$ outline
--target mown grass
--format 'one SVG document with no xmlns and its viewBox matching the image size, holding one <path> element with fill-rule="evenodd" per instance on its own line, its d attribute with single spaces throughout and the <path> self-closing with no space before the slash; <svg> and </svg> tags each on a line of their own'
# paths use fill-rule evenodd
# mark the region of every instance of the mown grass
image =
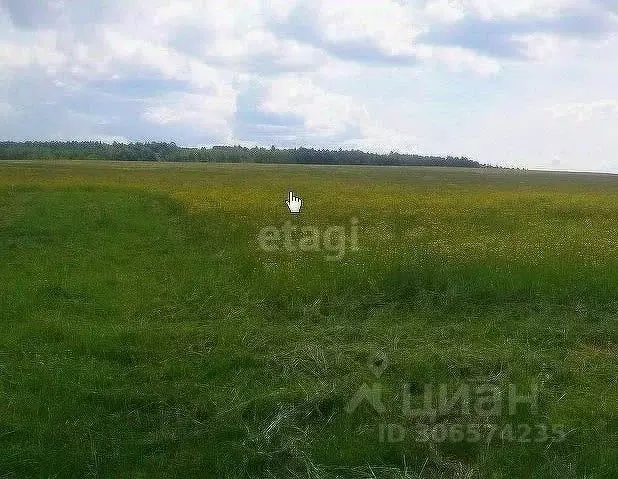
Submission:
<svg viewBox="0 0 618 479">
<path fill-rule="evenodd" d="M 139 164 L 87 162 L 17 162 L 0 164 L 0 477 L 231 477 L 613 478 L 618 476 L 618 234 L 618 182 L 613 176 L 425 168 L 323 167 L 247 165 Z M 496 416 L 496 423 L 561 424 L 568 433 L 562 442 L 417 441 L 412 435 L 397 443 L 379 441 L 380 423 L 409 423 L 399 406 L 404 382 L 418 401 L 424 385 L 517 384 L 525 392 L 533 383 L 541 385 L 538 413 L 522 407 L 515 417 Z M 291 219 L 296 225 L 348 226 L 352 217 L 358 218 L 359 250 L 348 250 L 341 261 L 326 261 L 324 251 L 267 253 L 257 246 L 259 229 Z M 365 404 L 350 415 L 345 408 L 361 384 L 381 383 L 386 410 L 379 414 Z M 291 188 L 305 200 L 304 213 L 292 219 L 282 203 Z M 433 422 L 466 425 L 488 422 L 477 415 L 452 414 L 435 418 Z M 376 357 L 387 358 L 386 369 L 378 379 L 367 363 Z"/>
</svg>

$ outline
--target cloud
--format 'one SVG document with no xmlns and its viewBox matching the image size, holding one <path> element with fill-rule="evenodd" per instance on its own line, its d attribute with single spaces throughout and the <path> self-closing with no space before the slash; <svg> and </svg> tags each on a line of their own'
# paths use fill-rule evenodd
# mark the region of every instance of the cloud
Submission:
<svg viewBox="0 0 618 479">
<path fill-rule="evenodd" d="M 436 46 L 428 44 L 420 45 L 417 50 L 418 57 L 424 61 L 439 66 L 445 66 L 448 70 L 453 72 L 472 71 L 481 75 L 492 75 L 498 73 L 501 69 L 499 62 L 489 56 L 477 53 L 472 50 L 456 46 Z"/>
<path fill-rule="evenodd" d="M 618 0 L 595 0 L 595 3 L 604 8 L 617 14 L 618 14 Z"/>
<path fill-rule="evenodd" d="M 580 163 L 589 168 L 613 168 L 606 160 L 589 160 L 585 145 L 599 146 L 609 159 L 618 157 L 618 144 L 608 126 L 614 123 L 615 65 L 618 60 L 617 4 L 615 0 L 382 0 L 258 0 L 249 3 L 238 0 L 153 0 L 149 2 L 102 0 L 83 2 L 28 0 L 0 0 L 0 135 L 3 139 L 48 138 L 101 138 L 131 140 L 174 140 L 181 144 L 225 143 L 356 148 L 387 152 L 393 150 L 427 153 L 465 154 L 486 163 L 551 164 L 557 154 L 563 166 Z"/>
<path fill-rule="evenodd" d="M 55 73 L 66 66 L 67 60 L 66 55 L 57 47 L 58 37 L 56 33 L 52 31 L 34 32 L 24 39 L 14 40 L 4 40 L 0 39 L 0 75 L 6 75 L 10 70 L 30 67 L 35 66 L 39 67 L 46 72 L 51 74 Z"/>
<path fill-rule="evenodd" d="M 56 2 L 36 0 L 3 0 L 2 5 L 8 12 L 15 25 L 25 29 L 36 29 L 53 24 L 59 17 L 61 13 L 62 6 L 62 2 Z"/>
<path fill-rule="evenodd" d="M 14 114 L 15 112 L 14 108 L 8 103 L 4 102 L 0 102 L 0 118 L 5 118 L 8 122 L 9 116 L 10 116 Z"/>
<path fill-rule="evenodd" d="M 367 108 L 350 96 L 328 92 L 310 80 L 297 75 L 287 75 L 270 82 L 261 100 L 260 110 L 281 119 L 287 117 L 288 121 L 284 124 L 287 134 L 293 132 L 293 137 L 300 138 L 312 145 L 342 146 L 349 148 L 359 148 L 369 151 L 388 152 L 394 150 L 410 151 L 418 144 L 417 140 L 408 133 L 381 125 L 370 113 Z M 284 138 L 282 143 L 290 143 Z"/>
<path fill-rule="evenodd" d="M 230 122 L 235 112 L 236 97 L 234 92 L 230 90 L 227 96 L 216 94 L 175 93 L 159 98 L 147 101 L 143 115 L 144 119 L 154 124 L 163 126 L 172 125 L 178 125 L 184 127 L 188 127 L 205 132 L 205 135 L 224 143 L 231 138 Z"/>
<path fill-rule="evenodd" d="M 343 0 L 336 2 L 318 1 L 299 3 L 284 16 L 270 25 L 278 34 L 310 44 L 342 59 L 365 62 L 390 63 L 409 63 L 415 61 L 413 45 L 415 36 L 420 32 L 419 26 L 415 25 L 406 8 L 397 2 L 388 0 L 378 3 L 366 0 L 357 1 Z"/>
<path fill-rule="evenodd" d="M 614 120 L 618 119 L 618 99 L 610 99 L 608 100 L 602 100 L 584 103 L 571 103 L 554 105 L 546 109 L 551 115 L 552 119 L 566 119 L 575 120 L 579 122 L 594 120 Z"/>
<path fill-rule="evenodd" d="M 336 135 L 357 124 L 359 117 L 368 116 L 367 112 L 350 98 L 345 96 L 327 92 L 315 85 L 310 79 L 297 75 L 286 75 L 277 78 L 270 83 L 267 93 L 260 106 L 261 110 L 271 113 L 280 114 L 289 112 L 303 119 L 304 127 L 313 133 L 327 135 Z"/>
<path fill-rule="evenodd" d="M 464 10 L 468 12 L 475 17 L 479 17 L 485 20 L 493 20 L 537 17 L 538 18 L 554 18 L 562 13 L 564 10 L 585 3 L 578 0 L 520 0 L 515 2 L 500 0 L 457 0 Z"/>
<path fill-rule="evenodd" d="M 280 112 L 266 111 L 261 104 L 267 94 L 268 88 L 260 83 L 252 83 L 240 92 L 237 99 L 237 108 L 233 128 L 235 138 L 240 139 L 239 143 L 246 141 L 264 145 L 287 145 L 300 132 L 304 131 L 304 119 L 296 113 L 289 111 Z"/>
<path fill-rule="evenodd" d="M 611 18 L 607 13 L 597 9 L 569 9 L 556 16 L 550 17 L 524 16 L 502 18 L 497 20 L 477 17 L 469 17 L 459 22 L 436 27 L 421 36 L 420 40 L 431 44 L 450 45 L 455 45 L 496 57 L 502 57 L 521 58 L 526 56 L 527 52 L 518 38 L 538 34 L 547 34 L 570 38 L 593 39 L 598 39 L 610 33 L 618 31 L 618 23 Z"/>
</svg>

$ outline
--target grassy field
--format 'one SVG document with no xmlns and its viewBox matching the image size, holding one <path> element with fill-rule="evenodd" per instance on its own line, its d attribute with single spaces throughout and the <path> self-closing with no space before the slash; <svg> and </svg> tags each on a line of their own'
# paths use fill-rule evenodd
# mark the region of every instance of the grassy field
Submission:
<svg viewBox="0 0 618 479">
<path fill-rule="evenodd" d="M 75 162 L 0 163 L 0 477 L 423 478 L 617 478 L 618 472 L 618 179 L 612 176 L 511 171 L 381 167 L 335 167 Z M 429 417 L 415 417 L 403 405 L 422 405 L 427 386 L 450 391 L 489 386 L 503 396 L 511 387 L 536 398 L 514 408 L 488 411 L 462 404 Z M 263 227 L 283 228 L 287 222 L 319 232 L 321 243 L 305 248 L 280 246 L 276 252 L 260 248 L 259 235 Z M 351 248 L 350 236 L 335 261 L 323 235 L 337 225 L 351 235 L 351 219 L 357 218 L 358 248 Z M 303 213 L 292 218 L 284 204 L 289 188 L 305 200 Z M 370 390 L 375 401 L 354 402 L 357 393 Z"/>
</svg>

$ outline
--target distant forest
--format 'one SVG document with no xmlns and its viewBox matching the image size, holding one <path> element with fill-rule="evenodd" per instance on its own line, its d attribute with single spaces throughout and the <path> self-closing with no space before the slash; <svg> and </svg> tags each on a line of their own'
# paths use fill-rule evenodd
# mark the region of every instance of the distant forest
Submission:
<svg viewBox="0 0 618 479">
<path fill-rule="evenodd" d="M 357 150 L 335 150 L 304 148 L 285 149 L 256 147 L 250 148 L 239 146 L 215 146 L 211 148 L 181 147 L 172 142 L 128 143 L 107 143 L 91 141 L 49 142 L 27 141 L 29 142 L 0 142 L 0 160 L 42 160 L 62 159 L 89 160 L 148 161 L 231 163 L 315 164 L 336 165 L 382 165 L 459 167 L 476 168 L 491 167 L 465 157 L 446 157 L 396 153 L 382 154 L 369 153 Z"/>
</svg>

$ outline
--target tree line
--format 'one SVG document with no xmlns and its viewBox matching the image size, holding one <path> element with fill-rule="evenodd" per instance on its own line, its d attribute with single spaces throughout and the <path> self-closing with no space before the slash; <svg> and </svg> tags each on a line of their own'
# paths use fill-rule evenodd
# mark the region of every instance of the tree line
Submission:
<svg viewBox="0 0 618 479">
<path fill-rule="evenodd" d="M 124 143 L 107 143 L 95 141 L 36 141 L 16 142 L 6 141 L 0 143 L 0 160 L 44 160 L 61 159 L 86 160 L 149 161 L 190 162 L 235 163 L 313 164 L 336 165 L 389 165 L 412 166 L 441 166 L 474 168 L 491 167 L 465 157 L 445 156 L 429 156 L 392 152 L 388 154 L 369 153 L 358 150 L 336 150 L 305 148 L 292 148 L 288 149 L 234 146 L 194 147 L 179 147 L 174 142 Z"/>
</svg>

